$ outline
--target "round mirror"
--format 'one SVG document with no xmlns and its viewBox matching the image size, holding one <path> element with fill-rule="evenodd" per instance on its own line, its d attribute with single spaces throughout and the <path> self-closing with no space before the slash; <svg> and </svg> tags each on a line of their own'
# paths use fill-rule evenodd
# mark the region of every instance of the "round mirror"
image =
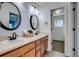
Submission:
<svg viewBox="0 0 79 59">
<path fill-rule="evenodd" d="M 32 29 L 35 30 L 38 28 L 38 22 L 39 24 L 38 20 L 38 17 L 35 15 L 31 15 L 30 20 L 30 24 Z"/>
<path fill-rule="evenodd" d="M 0 13 L 0 17 L 1 27 L 7 30 L 13 30 L 19 27 L 19 26 L 21 22 L 21 15 L 19 10 L 16 5 L 11 2 L 5 2 L 1 3 Z"/>
</svg>

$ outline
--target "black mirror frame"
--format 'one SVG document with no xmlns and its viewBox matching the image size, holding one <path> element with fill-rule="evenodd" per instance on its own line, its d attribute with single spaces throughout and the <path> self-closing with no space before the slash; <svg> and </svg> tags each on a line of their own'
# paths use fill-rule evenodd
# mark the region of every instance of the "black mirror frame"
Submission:
<svg viewBox="0 0 79 59">
<path fill-rule="evenodd" d="M 30 17 L 30 24 L 32 29 L 35 30 L 37 29 L 39 24 L 38 17 L 35 15 L 33 13 Z M 32 20 L 33 16 L 36 16 L 37 20 L 37 27 L 35 29 L 32 24 Z"/>
<path fill-rule="evenodd" d="M 0 20 L 0 25 L 3 29 L 10 30 L 14 30 L 18 28 L 20 26 L 21 22 L 21 15 L 20 11 L 17 6 L 13 3 L 12 2 L 8 2 L 6 3 L 10 3 L 14 5 L 17 9 L 20 15 L 18 16 L 20 16 L 18 25 L 14 28 L 9 28 L 4 25 L 3 24 Z M 6 2 L 1 2 L 4 3 Z"/>
</svg>

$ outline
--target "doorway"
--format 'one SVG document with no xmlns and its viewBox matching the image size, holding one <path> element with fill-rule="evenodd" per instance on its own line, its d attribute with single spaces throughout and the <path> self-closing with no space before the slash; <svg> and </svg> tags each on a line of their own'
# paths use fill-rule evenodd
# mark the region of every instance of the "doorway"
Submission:
<svg viewBox="0 0 79 59">
<path fill-rule="evenodd" d="M 52 41 L 51 45 L 52 43 L 52 51 L 61 52 L 59 53 L 64 53 L 65 43 L 65 14 L 64 7 L 60 8 L 59 8 L 51 10 L 51 29 Z"/>
</svg>

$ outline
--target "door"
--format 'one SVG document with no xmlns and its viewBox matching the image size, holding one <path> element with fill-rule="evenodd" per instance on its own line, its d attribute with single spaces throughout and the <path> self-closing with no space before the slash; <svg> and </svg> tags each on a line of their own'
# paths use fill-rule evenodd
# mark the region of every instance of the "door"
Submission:
<svg viewBox="0 0 79 59">
<path fill-rule="evenodd" d="M 52 10 L 52 26 L 51 24 L 52 30 L 52 37 L 53 35 L 52 39 L 55 40 L 59 40 L 64 41 L 64 8 L 62 8 L 58 9 Z"/>
<path fill-rule="evenodd" d="M 51 30 L 52 32 L 51 32 L 51 35 L 52 35 L 52 41 L 53 41 L 53 45 L 58 45 L 59 46 L 59 44 L 61 44 L 61 43 L 58 44 L 54 44 L 54 43 L 56 41 L 56 42 L 62 42 L 62 45 L 60 47 L 58 47 L 59 50 L 62 48 L 63 52 L 64 52 L 64 40 L 65 40 L 65 33 L 64 33 L 65 32 L 65 25 L 64 24 L 65 17 L 64 17 L 64 8 L 58 8 L 58 9 L 55 9 L 51 11 Z M 56 48 L 57 46 L 55 46 Z M 54 47 L 54 46 L 53 46 Z M 56 49 L 57 49 L 57 48 Z"/>
</svg>

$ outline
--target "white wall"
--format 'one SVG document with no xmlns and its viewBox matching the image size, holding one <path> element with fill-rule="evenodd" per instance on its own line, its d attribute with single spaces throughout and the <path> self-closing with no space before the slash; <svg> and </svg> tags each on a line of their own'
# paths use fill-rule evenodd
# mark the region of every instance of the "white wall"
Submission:
<svg viewBox="0 0 79 59">
<path fill-rule="evenodd" d="M 66 38 L 65 42 L 66 42 L 65 47 L 66 51 L 65 49 L 65 55 L 69 56 L 73 56 L 73 50 L 72 52 L 73 46 L 74 43 L 73 43 L 72 30 L 72 7 L 71 3 L 66 3 L 66 27 L 65 32 L 66 30 L 65 35 L 66 33 L 66 37 L 65 40 Z"/>
<path fill-rule="evenodd" d="M 66 23 L 65 27 L 66 25 L 65 32 L 65 56 L 72 56 L 72 45 L 71 41 L 72 43 L 71 36 L 71 19 L 70 21 L 71 17 L 70 14 L 71 16 L 70 11 L 71 11 L 70 8 L 71 7 L 70 4 L 71 3 L 59 2 L 60 3 L 56 2 L 58 3 L 52 2 L 54 3 L 51 2 L 49 3 L 41 3 L 39 8 L 40 10 L 40 16 L 39 14 L 40 21 L 39 19 L 40 23 L 40 32 L 47 33 L 49 34 L 49 36 L 48 40 L 49 38 L 48 43 L 48 49 L 50 52 L 52 48 L 51 47 L 51 15 L 50 17 L 51 13 L 51 11 L 50 13 L 51 9 L 59 8 L 64 7 L 65 7 L 65 16 L 66 14 L 65 21 L 66 22 L 65 25 Z M 45 25 L 45 22 L 48 22 L 48 25 Z M 39 4 L 39 3 L 38 2 L 38 4 Z"/>
</svg>

